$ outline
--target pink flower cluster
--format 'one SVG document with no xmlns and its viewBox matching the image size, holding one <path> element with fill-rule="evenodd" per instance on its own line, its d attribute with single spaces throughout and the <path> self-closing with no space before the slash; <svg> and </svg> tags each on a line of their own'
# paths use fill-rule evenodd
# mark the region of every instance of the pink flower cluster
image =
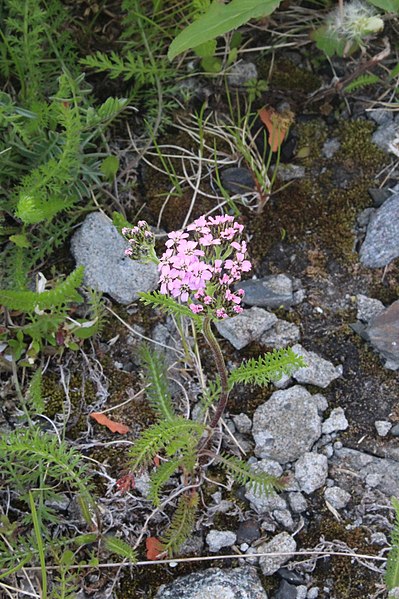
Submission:
<svg viewBox="0 0 399 599">
<path fill-rule="evenodd" d="M 133 259 L 145 262 L 148 261 L 154 261 L 154 251 L 155 237 L 146 221 L 141 220 L 132 229 L 125 227 L 122 230 L 122 234 L 127 240 L 130 246 L 125 250 L 125 254 Z"/>
<path fill-rule="evenodd" d="M 204 313 L 220 319 L 242 313 L 241 303 L 244 291 L 233 292 L 231 286 L 241 279 L 241 273 L 251 270 L 251 263 L 246 257 L 247 248 L 246 242 L 241 239 L 243 228 L 231 215 L 220 215 L 215 217 L 200 217 L 183 231 L 175 231 L 168 234 L 167 248 L 160 260 L 158 267 L 160 273 L 161 293 L 169 295 L 187 304 L 194 314 Z"/>
</svg>

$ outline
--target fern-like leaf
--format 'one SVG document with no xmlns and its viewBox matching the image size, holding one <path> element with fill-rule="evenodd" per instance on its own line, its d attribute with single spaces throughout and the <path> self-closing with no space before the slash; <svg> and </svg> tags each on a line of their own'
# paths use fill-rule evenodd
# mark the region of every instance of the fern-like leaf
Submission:
<svg viewBox="0 0 399 599">
<path fill-rule="evenodd" d="M 345 86 L 344 91 L 350 93 L 376 83 L 381 82 L 381 79 L 376 75 L 368 74 L 361 75 Z"/>
<path fill-rule="evenodd" d="M 69 302 L 81 302 L 82 298 L 76 290 L 82 284 L 84 272 L 84 267 L 79 265 L 66 279 L 60 283 L 53 289 L 41 293 L 29 291 L 0 290 L 0 304 L 12 310 L 18 310 L 27 313 L 34 312 L 35 309 L 44 310 L 54 309 L 63 305 Z"/>
<path fill-rule="evenodd" d="M 130 563 L 134 563 L 137 561 L 137 557 L 136 553 L 128 543 L 112 535 L 107 535 L 102 538 L 105 549 L 111 553 L 119 556 L 130 561 Z"/>
<path fill-rule="evenodd" d="M 171 395 L 168 388 L 166 371 L 164 362 L 158 352 L 152 350 L 145 344 L 143 344 L 140 351 L 140 355 L 145 369 L 146 381 L 149 385 L 145 391 L 151 405 L 159 418 L 169 421 L 173 420 L 176 416 L 173 408 Z"/>
<path fill-rule="evenodd" d="M 172 314 L 177 317 L 187 317 L 193 320 L 198 330 L 202 330 L 202 319 L 200 315 L 195 314 L 186 306 L 177 302 L 171 296 L 164 295 L 157 291 L 151 292 L 141 292 L 139 295 L 141 300 L 146 306 L 149 305 L 159 309 L 168 314 Z"/>
<path fill-rule="evenodd" d="M 94 55 L 88 56 L 82 59 L 81 64 L 89 67 L 98 72 L 106 72 L 112 80 L 122 76 L 126 82 L 134 78 L 140 87 L 146 84 L 155 85 L 157 79 L 161 80 L 166 78 L 171 75 L 170 70 L 164 65 L 159 66 L 154 62 L 146 62 L 140 54 L 128 51 L 123 57 L 113 51 L 108 54 L 98 51 Z"/>
<path fill-rule="evenodd" d="M 171 556 L 177 553 L 181 547 L 190 535 L 194 527 L 199 498 L 197 493 L 191 493 L 189 494 L 183 494 L 180 498 L 176 510 L 173 515 L 170 525 L 161 540 L 163 548 Z"/>
<path fill-rule="evenodd" d="M 198 442 L 204 431 L 205 427 L 198 423 L 177 416 L 174 420 L 159 422 L 146 429 L 135 443 L 130 452 L 131 462 L 131 470 L 136 472 L 151 462 L 156 455 L 161 451 L 165 451 L 169 456 L 173 455 L 171 449 L 181 451 L 182 455 L 192 452 L 192 448 L 193 444 Z"/>
<path fill-rule="evenodd" d="M 385 582 L 389 591 L 390 590 L 399 586 L 399 500 L 395 497 L 391 498 L 392 505 L 395 511 L 395 516 L 394 527 L 391 536 L 391 548 L 388 554 L 385 577 Z"/>
<path fill-rule="evenodd" d="M 305 364 L 302 357 L 298 356 L 289 348 L 285 349 L 275 350 L 258 358 L 252 358 L 244 362 L 229 374 L 229 384 L 232 386 L 237 383 L 264 385 L 268 384 L 270 381 L 279 379 L 284 374 L 289 375 L 295 370 L 306 365 Z"/>
<path fill-rule="evenodd" d="M 42 394 L 42 371 L 39 367 L 34 374 L 30 382 L 28 392 L 28 396 L 33 407 L 35 411 L 39 414 L 43 413 L 44 409 L 44 402 Z"/>
<path fill-rule="evenodd" d="M 233 478 L 237 483 L 243 486 L 248 485 L 254 493 L 259 494 L 269 495 L 278 490 L 282 490 L 284 486 L 283 482 L 277 478 L 266 473 L 254 471 L 249 465 L 236 457 L 224 454 L 219 454 L 216 459 L 216 460 Z"/>
<path fill-rule="evenodd" d="M 159 506 L 160 502 L 160 495 L 162 488 L 170 479 L 180 466 L 182 462 L 182 458 L 176 458 L 169 461 L 164 462 L 157 467 L 155 473 L 151 475 L 151 479 L 149 497 L 155 506 Z"/>
</svg>

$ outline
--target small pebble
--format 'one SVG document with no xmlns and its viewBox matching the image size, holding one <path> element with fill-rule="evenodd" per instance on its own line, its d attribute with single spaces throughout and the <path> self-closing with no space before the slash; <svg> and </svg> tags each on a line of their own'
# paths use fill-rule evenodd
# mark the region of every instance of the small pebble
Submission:
<svg viewBox="0 0 399 599">
<path fill-rule="evenodd" d="M 376 420 L 374 424 L 378 434 L 381 437 L 386 437 L 389 432 L 392 428 L 392 424 L 390 422 L 382 420 Z"/>
</svg>

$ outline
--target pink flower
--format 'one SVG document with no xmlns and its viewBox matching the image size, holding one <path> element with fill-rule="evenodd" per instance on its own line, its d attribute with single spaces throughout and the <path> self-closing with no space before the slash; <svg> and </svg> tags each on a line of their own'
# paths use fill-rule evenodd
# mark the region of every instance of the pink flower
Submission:
<svg viewBox="0 0 399 599">
<path fill-rule="evenodd" d="M 219 318 L 223 319 L 228 317 L 228 315 L 224 309 L 225 308 L 221 308 L 216 310 L 216 314 L 217 318 Z"/>
<path fill-rule="evenodd" d="M 201 312 L 204 310 L 203 306 L 202 306 L 198 304 L 190 304 L 189 307 L 192 312 L 196 314 Z"/>
</svg>

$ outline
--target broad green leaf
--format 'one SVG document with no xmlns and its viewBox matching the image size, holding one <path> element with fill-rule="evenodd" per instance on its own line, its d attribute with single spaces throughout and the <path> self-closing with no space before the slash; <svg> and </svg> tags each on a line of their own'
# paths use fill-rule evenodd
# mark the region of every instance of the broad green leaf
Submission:
<svg viewBox="0 0 399 599">
<path fill-rule="evenodd" d="M 212 73 L 219 73 L 222 69 L 222 64 L 221 60 L 216 57 L 210 56 L 206 57 L 204 57 L 201 61 L 201 68 L 205 71 L 203 72 Z"/>
<path fill-rule="evenodd" d="M 112 181 L 114 179 L 119 167 L 119 157 L 111 155 L 104 159 L 100 167 L 101 171 L 108 181 Z"/>
<path fill-rule="evenodd" d="M 26 235 L 24 234 L 16 234 L 10 236 L 9 239 L 12 242 L 18 247 L 23 248 L 29 248 L 31 245 Z"/>
<path fill-rule="evenodd" d="M 194 48 L 193 49 L 196 55 L 201 58 L 209 57 L 213 56 L 216 50 L 217 44 L 216 40 L 210 40 Z"/>
<path fill-rule="evenodd" d="M 399 13 L 399 0 L 368 0 L 369 3 L 389 13 Z"/>
<path fill-rule="evenodd" d="M 315 41 L 317 46 L 320 50 L 324 51 L 327 56 L 333 56 L 335 53 L 339 56 L 343 56 L 346 44 L 346 40 L 340 38 L 328 31 L 327 27 L 323 26 L 318 29 L 314 31 L 310 34 L 311 39 Z"/>
<path fill-rule="evenodd" d="M 230 31 L 237 28 L 252 19 L 260 18 L 271 14 L 279 5 L 282 0 L 232 0 L 227 4 L 214 0 L 208 10 L 180 33 L 173 41 L 170 46 L 168 53 L 169 60 L 173 60 L 176 56 L 189 49 L 194 48 Z"/>
</svg>

